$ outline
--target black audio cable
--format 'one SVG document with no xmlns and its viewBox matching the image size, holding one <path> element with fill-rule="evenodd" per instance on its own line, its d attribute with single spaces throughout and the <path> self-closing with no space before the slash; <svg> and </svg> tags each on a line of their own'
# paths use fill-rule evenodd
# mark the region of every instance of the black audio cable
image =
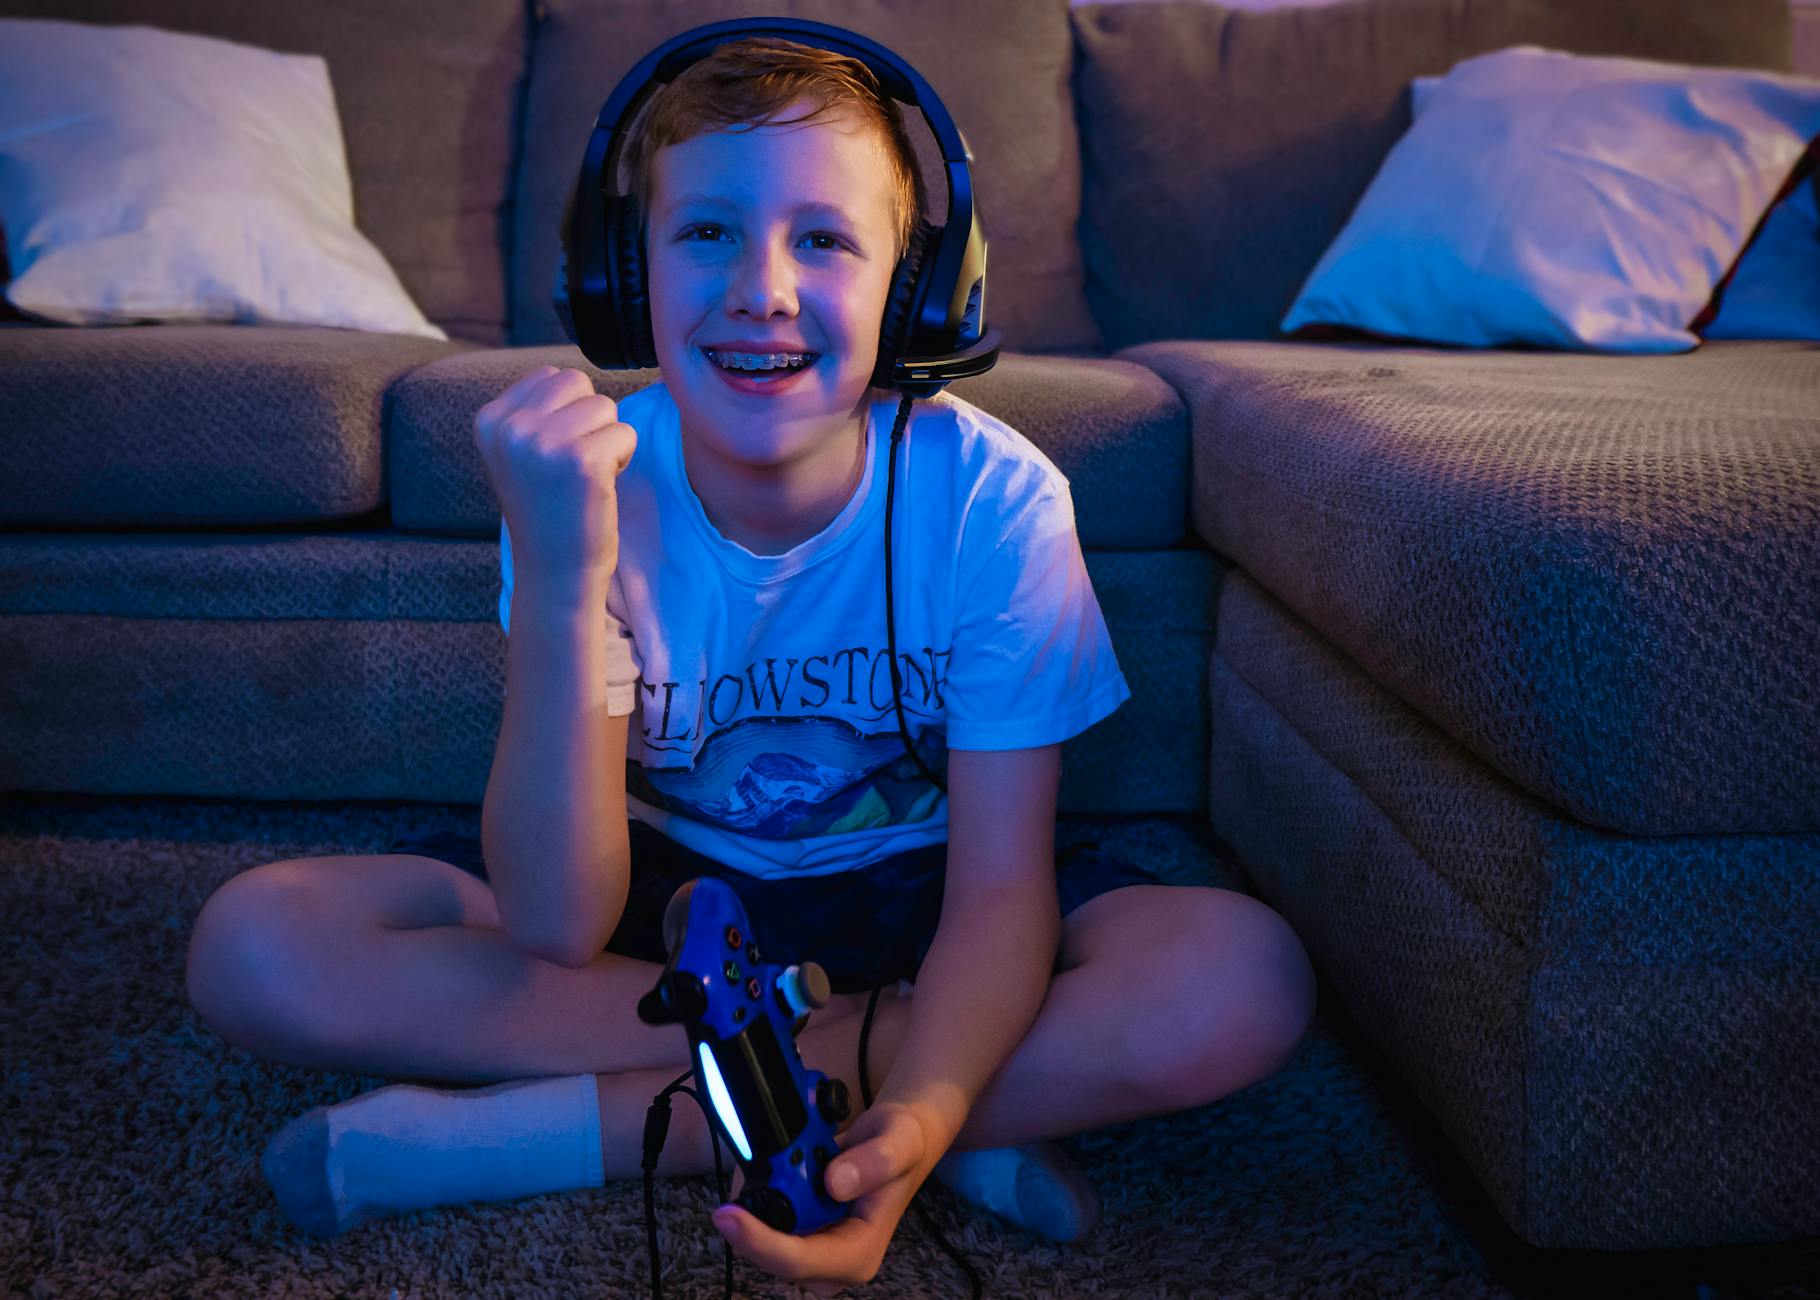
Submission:
<svg viewBox="0 0 1820 1300">
<path fill-rule="evenodd" d="M 905 429 L 914 399 L 906 394 L 900 401 L 891 435 L 884 537 L 889 665 L 894 689 L 894 700 L 900 733 L 907 751 L 922 773 L 946 795 L 946 784 L 931 771 L 912 745 L 906 723 L 902 701 L 903 687 L 896 653 L 892 571 L 893 507 L 897 449 Z"/>
</svg>

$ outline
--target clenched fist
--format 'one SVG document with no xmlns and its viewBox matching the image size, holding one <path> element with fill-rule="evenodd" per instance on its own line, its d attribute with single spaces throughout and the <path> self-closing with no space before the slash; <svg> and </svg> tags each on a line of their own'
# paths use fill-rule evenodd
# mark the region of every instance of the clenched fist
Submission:
<svg viewBox="0 0 1820 1300">
<path fill-rule="evenodd" d="M 616 479 L 632 458 L 638 436 L 632 426 L 617 421 L 616 402 L 595 392 L 590 377 L 582 371 L 545 365 L 528 374 L 475 413 L 474 436 L 490 484 L 504 516 L 511 539 L 515 575 L 577 600 L 603 598 L 619 558 Z"/>
</svg>

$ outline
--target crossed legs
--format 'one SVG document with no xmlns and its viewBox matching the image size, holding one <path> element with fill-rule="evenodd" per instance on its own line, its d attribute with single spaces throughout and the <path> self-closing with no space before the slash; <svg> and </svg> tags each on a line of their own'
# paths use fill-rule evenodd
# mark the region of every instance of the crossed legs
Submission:
<svg viewBox="0 0 1820 1300">
<path fill-rule="evenodd" d="M 635 1014 L 636 1001 L 657 981 L 658 966 L 609 953 L 577 969 L 524 955 L 505 938 L 489 885 L 437 859 L 402 854 L 286 860 L 255 868 L 229 880 L 206 902 L 192 933 L 186 976 L 192 1006 L 224 1039 L 265 1058 L 302 1067 L 456 1085 L 588 1072 L 598 1075 L 606 1177 L 637 1176 L 645 1107 L 662 1087 L 688 1067 L 687 1041 L 676 1026 L 648 1027 Z M 1275 1073 L 1293 1053 L 1313 1012 L 1315 979 L 1291 927 L 1263 903 L 1228 889 L 1139 885 L 1100 895 L 1064 918 L 1059 966 L 1034 1024 L 977 1101 L 955 1149 L 1012 1145 L 1201 1106 Z M 845 995 L 817 1012 L 797 1042 L 806 1065 L 844 1080 L 858 1102 L 857 1046 L 865 995 Z M 660 1170 L 668 1174 L 706 1174 L 714 1168 L 705 1124 L 693 1106 L 678 1106 Z M 881 995 L 869 1042 L 869 1078 L 880 1087 L 907 1028 L 913 996 Z"/>
</svg>

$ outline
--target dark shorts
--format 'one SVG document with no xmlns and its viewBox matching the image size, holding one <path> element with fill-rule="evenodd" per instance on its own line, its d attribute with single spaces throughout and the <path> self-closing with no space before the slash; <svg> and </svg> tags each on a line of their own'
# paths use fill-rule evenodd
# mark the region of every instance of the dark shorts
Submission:
<svg viewBox="0 0 1820 1300">
<path fill-rule="evenodd" d="M 643 822 L 629 819 L 631 882 L 625 914 L 605 950 L 659 964 L 667 960 L 661 934 L 662 915 L 676 889 L 693 878 L 711 877 L 726 881 L 740 898 L 762 949 L 781 966 L 812 960 L 824 969 L 835 992 L 849 993 L 915 979 L 933 937 L 940 912 L 947 844 L 936 844 L 902 853 L 862 868 L 829 875 L 779 880 L 760 878 L 741 872 L 673 841 Z M 1065 916 L 1095 896 L 1129 885 L 1165 883 L 1148 871 L 1113 858 L 1089 842 L 1057 850 L 1056 869 L 1061 915 Z M 486 880 L 480 842 L 455 832 L 438 831 L 398 839 L 385 851 L 434 857 Z"/>
</svg>

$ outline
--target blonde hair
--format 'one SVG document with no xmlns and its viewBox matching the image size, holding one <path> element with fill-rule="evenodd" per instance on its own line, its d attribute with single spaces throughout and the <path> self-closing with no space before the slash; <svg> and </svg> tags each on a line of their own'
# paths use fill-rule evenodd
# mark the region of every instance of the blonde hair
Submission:
<svg viewBox="0 0 1820 1300">
<path fill-rule="evenodd" d="M 848 112 L 881 133 L 892 173 L 892 199 L 895 245 L 891 264 L 901 261 L 926 200 L 921 174 L 896 101 L 884 94 L 871 68 L 854 58 L 782 38 L 753 36 L 725 43 L 693 64 L 653 94 L 625 146 L 629 193 L 639 202 L 641 247 L 645 237 L 655 176 L 654 161 L 659 149 L 732 126 L 810 122 Z M 805 95 L 819 107 L 799 118 L 775 119 L 775 115 Z"/>
</svg>

